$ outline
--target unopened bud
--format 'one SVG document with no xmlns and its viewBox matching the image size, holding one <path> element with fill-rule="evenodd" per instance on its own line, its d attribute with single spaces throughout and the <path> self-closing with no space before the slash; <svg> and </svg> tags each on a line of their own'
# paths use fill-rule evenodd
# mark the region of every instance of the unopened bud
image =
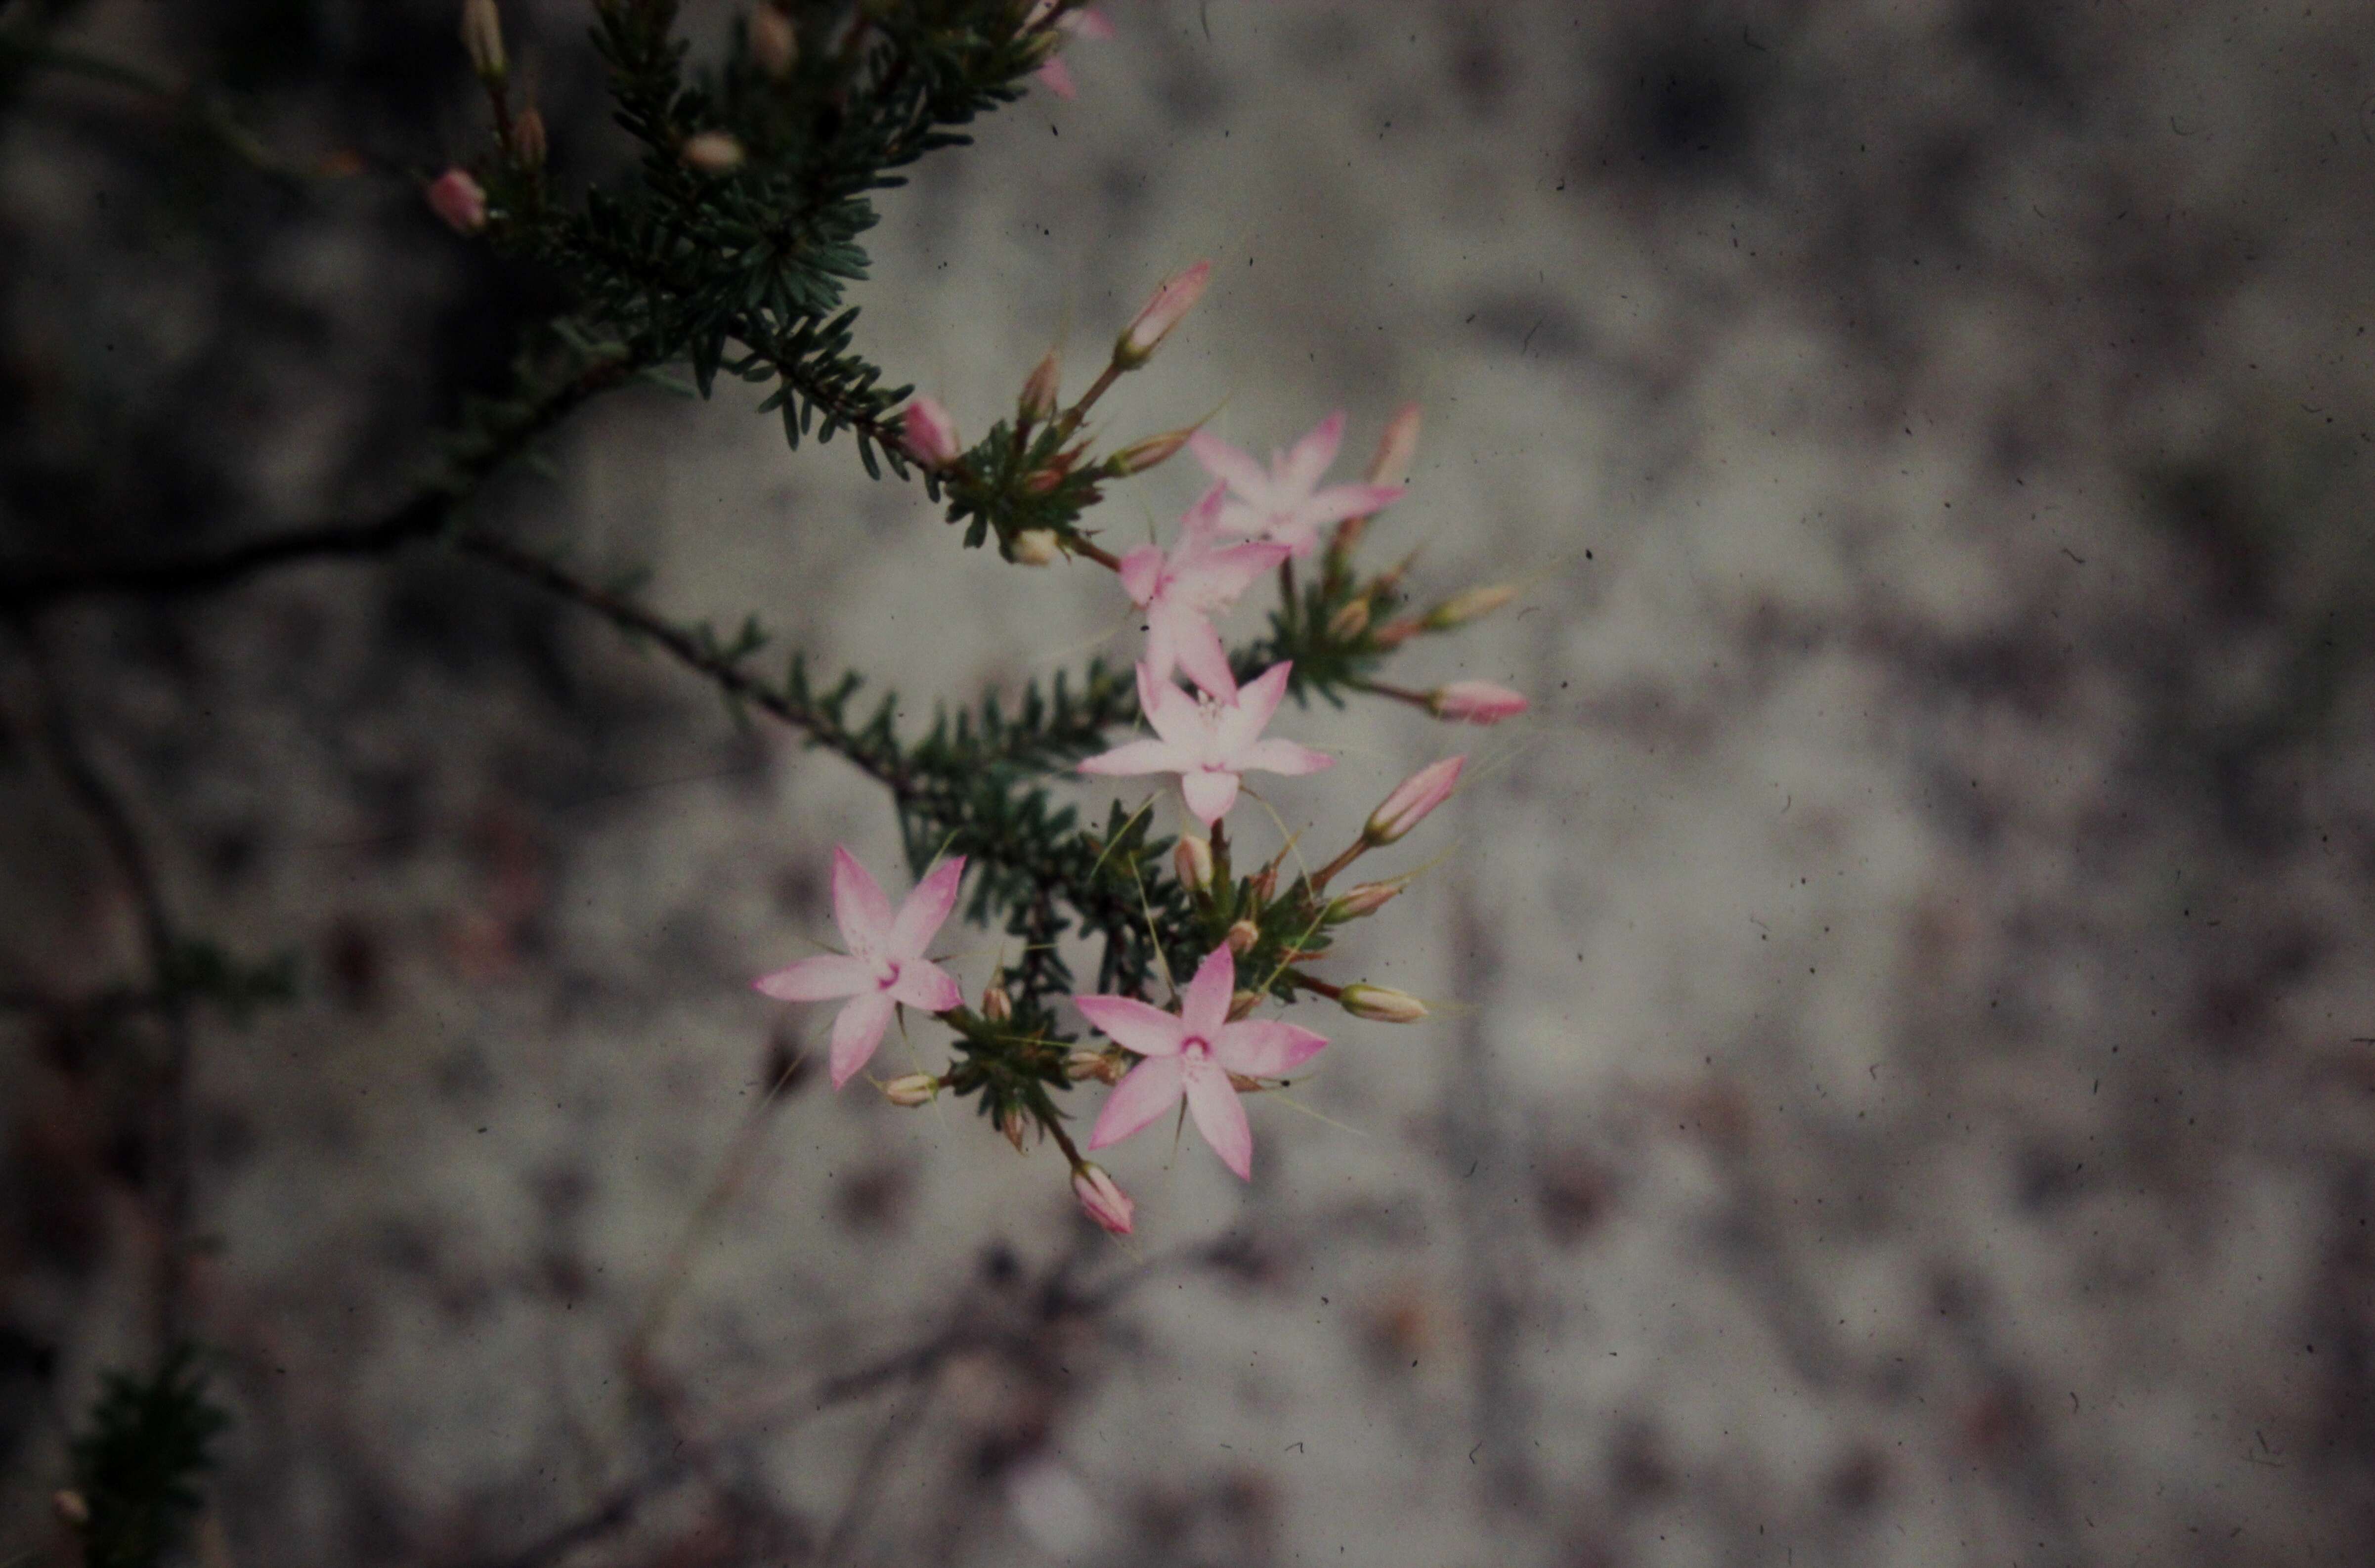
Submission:
<svg viewBox="0 0 2375 1568">
<path fill-rule="evenodd" d="M 1010 1106 L 1000 1114 L 998 1125 L 1000 1132 L 1019 1153 L 1023 1151 L 1025 1136 L 1028 1128 L 1028 1119 L 1020 1106 Z"/>
<path fill-rule="evenodd" d="M 1423 619 L 1423 625 L 1429 631 L 1447 631 L 1481 618 L 1501 607 L 1515 598 L 1519 591 L 1517 585 L 1505 584 L 1473 587 L 1454 595 L 1433 607 Z"/>
<path fill-rule="evenodd" d="M 993 981 L 984 992 L 979 1010 L 984 1020 L 994 1024 L 1001 1024 L 1010 1020 L 1013 1013 L 1011 1001 L 1001 976 Z"/>
<path fill-rule="evenodd" d="M 455 232 L 467 235 L 478 233 L 486 227 L 488 218 L 486 194 L 479 184 L 465 169 L 451 168 L 425 188 L 424 196 L 431 210 Z"/>
<path fill-rule="evenodd" d="M 1061 554 L 1058 536 L 1052 530 L 1045 528 L 1032 528 L 1020 531 L 1013 537 L 1009 548 L 1009 557 L 1014 563 L 1034 567 L 1044 567 L 1053 562 Z"/>
<path fill-rule="evenodd" d="M 1429 1016 L 1429 1009 L 1419 998 L 1396 989 L 1362 983 L 1343 987 L 1338 1000 L 1345 1010 L 1357 1017 L 1377 1021 L 1405 1023 L 1417 1021 Z"/>
<path fill-rule="evenodd" d="M 1145 439 L 1116 453 L 1107 458 L 1105 467 L 1116 477 L 1126 477 L 1148 470 L 1176 454 L 1195 432 L 1192 427 Z"/>
<path fill-rule="evenodd" d="M 946 408 L 929 396 L 916 396 L 906 406 L 902 418 L 902 444 L 910 456 L 928 470 L 944 469 L 954 463 L 963 451 L 952 419 Z"/>
<path fill-rule="evenodd" d="M 1370 604 L 1367 595 L 1350 601 L 1339 608 L 1329 620 L 1327 630 L 1331 639 L 1340 642 L 1350 642 L 1360 637 L 1369 625 L 1371 615 Z"/>
<path fill-rule="evenodd" d="M 1251 878 L 1249 886 L 1253 897 L 1266 905 L 1274 895 L 1278 868 L 1274 863 Z"/>
<path fill-rule="evenodd" d="M 729 134 L 718 131 L 701 132 L 687 138 L 680 148 L 680 157 L 687 165 L 703 173 L 721 174 L 731 171 L 744 161 L 745 150 L 738 139 Z"/>
<path fill-rule="evenodd" d="M 487 83 L 501 83 L 507 68 L 500 19 L 495 0 L 464 0 L 460 22 L 460 39 L 477 75 Z"/>
<path fill-rule="evenodd" d="M 1233 993 L 1227 1017 L 1229 1021 L 1239 1021 L 1249 1016 L 1262 1002 L 1264 994 L 1254 990 L 1239 990 Z"/>
<path fill-rule="evenodd" d="M 746 32 L 747 43 L 753 60 L 765 75 L 779 80 L 788 76 L 798 58 L 797 30 L 789 18 L 771 4 L 762 4 L 750 16 Z"/>
<path fill-rule="evenodd" d="M 1390 844 L 1405 835 L 1452 794 L 1464 765 L 1464 756 L 1442 760 L 1420 770 L 1395 788 L 1367 819 L 1363 835 L 1371 845 Z"/>
<path fill-rule="evenodd" d="M 1226 946 L 1235 954 L 1242 956 L 1255 946 L 1260 936 L 1259 926 L 1252 920 L 1240 918 L 1227 929 L 1225 939 Z"/>
<path fill-rule="evenodd" d="M 1416 618 L 1403 617 L 1387 624 L 1375 633 L 1372 640 L 1378 647 L 1389 649 L 1396 647 L 1422 630 L 1422 624 Z"/>
<path fill-rule="evenodd" d="M 1102 1228 L 1114 1234 L 1130 1234 L 1133 1229 L 1134 1207 L 1132 1201 L 1104 1169 L 1091 1162 L 1083 1162 L 1074 1170 L 1072 1188 L 1086 1216 Z"/>
<path fill-rule="evenodd" d="M 90 1511 L 88 1502 L 80 1491 L 71 1489 L 65 1489 L 54 1492 L 52 1501 L 53 1509 L 61 1520 L 71 1527 L 79 1528 L 87 1525 L 90 1518 Z"/>
<path fill-rule="evenodd" d="M 1183 835 L 1174 851 L 1175 872 L 1182 884 L 1196 891 L 1203 891 L 1211 885 L 1215 872 L 1212 851 L 1209 840 L 1190 835 Z"/>
<path fill-rule="evenodd" d="M 1201 261 L 1164 281 L 1118 339 L 1113 354 L 1114 364 L 1124 371 L 1135 370 L 1148 361 L 1161 343 L 1199 299 L 1209 281 L 1211 262 Z"/>
<path fill-rule="evenodd" d="M 1429 694 L 1429 711 L 1437 717 L 1455 722 L 1490 725 L 1528 711 L 1529 699 L 1505 687 L 1484 681 L 1460 681 L 1447 684 Z"/>
<path fill-rule="evenodd" d="M 1337 924 L 1371 914 L 1403 890 L 1404 881 L 1359 883 L 1329 902 L 1322 918 L 1329 924 Z"/>
<path fill-rule="evenodd" d="M 885 1096 L 894 1105 L 905 1108 L 920 1106 L 935 1099 L 940 1082 L 935 1076 L 920 1073 L 912 1073 L 891 1079 L 881 1087 Z"/>
<path fill-rule="evenodd" d="M 1400 407 L 1387 426 L 1365 477 L 1369 485 L 1400 485 L 1406 483 L 1412 468 L 1421 428 L 1421 406 L 1414 401 Z"/>
<path fill-rule="evenodd" d="M 1060 397 L 1060 367 L 1057 353 L 1051 349 L 1036 366 L 1026 380 L 1018 400 L 1018 411 L 1022 420 L 1033 421 L 1051 418 L 1057 411 Z"/>
<path fill-rule="evenodd" d="M 549 152 L 547 126 L 539 112 L 532 106 L 523 110 L 514 122 L 511 147 L 515 160 L 521 167 L 531 171 L 540 169 L 546 163 Z"/>
</svg>

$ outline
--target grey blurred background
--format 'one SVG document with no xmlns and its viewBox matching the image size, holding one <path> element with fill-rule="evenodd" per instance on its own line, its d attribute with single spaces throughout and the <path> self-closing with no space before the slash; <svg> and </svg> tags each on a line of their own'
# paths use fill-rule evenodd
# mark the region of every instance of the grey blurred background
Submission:
<svg viewBox="0 0 2375 1568">
<path fill-rule="evenodd" d="M 1265 792 L 1284 823 L 1335 840 L 1410 766 L 1464 746 L 1473 785 L 1396 854 L 1441 864 L 1345 947 L 1346 966 L 1442 1004 L 1417 1028 L 1317 1018 L 1336 1042 L 1292 1098 L 1255 1101 L 1256 1180 L 1152 1133 L 1114 1151 L 1140 1229 L 1118 1244 L 1079 1222 L 1052 1150 L 1022 1161 L 974 1119 L 777 1077 L 826 1023 L 746 988 L 821 935 L 831 846 L 896 863 L 880 793 L 591 623 L 437 553 L 291 571 L 185 603 L 94 602 L 45 615 L 6 651 L 0 1096 L 0 1562 L 59 1551 L 47 1501 L 100 1372 L 145 1353 L 149 1219 L 136 1120 L 83 1007 L 138 968 L 138 909 L 43 736 L 52 698 L 146 840 L 180 920 L 242 953 L 297 952 L 301 999 L 242 1029 L 202 1013 L 195 1054 L 201 1329 L 234 1414 L 198 1542 L 209 1563 L 497 1563 L 2327 1564 L 2375 1559 L 2375 961 L 2369 445 L 2375 445 L 2375 70 L 2366 6 L 1113 4 L 1116 39 L 1074 45 L 1075 102 L 1034 96 L 886 201 L 860 341 L 979 431 L 1053 342 L 1079 383 L 1157 277 L 1210 255 L 1211 294 L 1105 418 L 1117 439 L 1194 420 L 1262 450 L 1346 407 L 1350 468 L 1404 398 L 1427 411 L 1412 494 L 1371 536 L 1427 593 L 1515 578 L 1521 605 L 1403 659 L 1407 678 L 1500 679 L 1534 695 L 1526 721 L 1458 733 L 1383 704 L 1294 719 L 1341 767 Z M 0 141 L 6 535 L 22 552 L 165 550 L 370 509 L 549 295 L 434 225 L 409 184 L 479 136 L 446 4 L 264 0 L 191 11 L 112 0 L 70 15 L 71 37 L 226 89 L 276 148 L 363 151 L 370 172 L 301 194 L 226 160 L 152 103 L 92 84 L 15 83 Z M 841 446 L 787 454 L 774 419 L 635 391 L 597 405 L 476 515 L 592 568 L 644 565 L 670 613 L 769 624 L 902 691 L 909 714 L 1128 648 L 1109 580 L 962 552 L 916 489 L 867 484 Z M 618 157 L 573 0 L 505 0 L 569 173 Z M 1194 495 L 1180 465 L 1117 489 L 1106 526 L 1133 544 Z M 951 931 L 969 985 L 997 962 L 996 937 Z"/>
</svg>

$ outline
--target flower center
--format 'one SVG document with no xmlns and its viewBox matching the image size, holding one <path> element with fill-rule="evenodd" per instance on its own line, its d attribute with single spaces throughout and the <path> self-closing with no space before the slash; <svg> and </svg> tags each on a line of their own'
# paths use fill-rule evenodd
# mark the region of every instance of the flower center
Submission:
<svg viewBox="0 0 2375 1568">
<path fill-rule="evenodd" d="M 878 989 L 888 990 L 897 983 L 902 966 L 897 962 L 878 958 L 874 961 Z"/>
<path fill-rule="evenodd" d="M 1182 1042 L 1181 1053 L 1184 1058 L 1201 1060 L 1210 1060 L 1212 1055 L 1211 1043 L 1201 1036 L 1190 1035 Z"/>
</svg>

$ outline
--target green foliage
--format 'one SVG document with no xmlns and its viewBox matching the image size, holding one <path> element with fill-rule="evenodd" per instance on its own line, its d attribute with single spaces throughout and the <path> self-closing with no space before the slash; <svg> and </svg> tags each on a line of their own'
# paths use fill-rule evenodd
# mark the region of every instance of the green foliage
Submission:
<svg viewBox="0 0 2375 1568">
<path fill-rule="evenodd" d="M 201 1501 L 197 1483 L 211 1463 L 209 1445 L 230 1418 L 207 1397 L 206 1379 L 194 1349 L 186 1344 L 172 1349 L 154 1373 L 144 1378 L 120 1373 L 108 1374 L 86 1432 L 72 1444 L 74 1483 L 89 1513 L 80 1528 L 86 1568 L 149 1568 L 178 1550 Z"/>
<path fill-rule="evenodd" d="M 294 1001 L 297 996 L 297 954 L 287 950 L 262 961 L 243 961 L 211 941 L 187 938 L 175 944 L 163 959 L 161 980 L 166 990 L 174 996 L 204 999 L 216 1005 L 235 1026 L 245 1026 L 262 1008 Z"/>
</svg>

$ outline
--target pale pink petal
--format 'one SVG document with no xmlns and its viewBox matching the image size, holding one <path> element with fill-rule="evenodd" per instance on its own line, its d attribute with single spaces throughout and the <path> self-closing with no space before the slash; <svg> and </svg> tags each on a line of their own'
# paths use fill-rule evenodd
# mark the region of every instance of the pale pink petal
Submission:
<svg viewBox="0 0 2375 1568">
<path fill-rule="evenodd" d="M 1225 508 L 1228 486 L 1224 482 L 1215 481 L 1181 517 L 1180 545 L 1175 548 L 1175 554 L 1193 553 L 1193 549 L 1209 542 L 1217 532 L 1221 516 Z M 1192 436 L 1189 449 L 1194 450 Z"/>
<path fill-rule="evenodd" d="M 1281 1020 L 1248 1020 L 1226 1026 L 1214 1040 L 1214 1058 L 1226 1070 L 1255 1078 L 1278 1078 L 1295 1068 L 1328 1044 L 1326 1038 L 1310 1030 Z"/>
<path fill-rule="evenodd" d="M 1321 489 L 1297 506 L 1294 513 L 1296 523 L 1306 525 L 1325 525 L 1353 517 L 1371 515 L 1400 499 L 1405 492 L 1400 487 L 1357 485 L 1341 485 Z"/>
<path fill-rule="evenodd" d="M 886 991 L 871 990 L 855 997 L 841 1010 L 833 1028 L 830 1063 L 833 1086 L 838 1090 L 871 1058 L 893 1013 L 893 999 Z"/>
<path fill-rule="evenodd" d="M 1142 608 L 1154 597 L 1165 563 L 1164 553 L 1156 546 L 1150 544 L 1131 550 L 1122 557 L 1118 565 L 1119 581 L 1128 597 Z"/>
<path fill-rule="evenodd" d="M 1189 613 L 1182 607 L 1165 601 L 1148 609 L 1145 624 L 1146 641 L 1140 664 L 1157 681 L 1166 681 L 1179 664 L 1178 633 L 1184 619 Z"/>
<path fill-rule="evenodd" d="M 1083 9 L 1068 14 L 1061 25 L 1078 36 L 1094 40 L 1109 40 L 1116 36 L 1114 26 L 1100 11 Z"/>
<path fill-rule="evenodd" d="M 1281 738 L 1267 738 L 1237 750 L 1231 758 L 1232 764 L 1242 772 L 1261 771 L 1293 776 L 1307 775 L 1334 765 L 1336 759 L 1329 754 Z"/>
<path fill-rule="evenodd" d="M 1222 712 L 1213 730 L 1213 752 L 1218 759 L 1228 759 L 1255 741 L 1281 704 L 1292 669 L 1292 661 L 1282 661 L 1242 688 L 1235 705 Z"/>
<path fill-rule="evenodd" d="M 1158 739 L 1142 739 L 1130 742 L 1077 763 L 1076 770 L 1083 774 L 1122 776 L 1180 772 L 1194 765 L 1193 760 L 1169 742 Z"/>
<path fill-rule="evenodd" d="M 810 1002 L 855 995 L 872 988 L 875 984 L 873 969 L 864 961 L 853 956 L 832 954 L 805 959 L 759 978 L 753 986 L 766 996 L 784 1001 Z"/>
<path fill-rule="evenodd" d="M 1184 796 L 1189 811 L 1208 826 L 1224 817 L 1235 802 L 1240 787 L 1239 776 L 1234 772 L 1194 772 L 1182 773 L 1181 784 Z"/>
<path fill-rule="evenodd" d="M 1189 749 L 1205 737 L 1206 728 L 1197 700 L 1167 678 L 1156 678 L 1142 662 L 1139 667 L 1139 689 L 1142 713 L 1157 735 L 1166 742 Z"/>
<path fill-rule="evenodd" d="M 1290 554 L 1286 545 L 1253 541 L 1199 555 L 1176 567 L 1176 594 L 1186 602 L 1207 613 L 1220 611 L 1234 603 L 1261 573 L 1279 564 Z"/>
<path fill-rule="evenodd" d="M 1200 430 L 1188 442 L 1189 450 L 1211 476 L 1223 481 L 1247 501 L 1258 503 L 1268 500 L 1270 480 L 1259 462 L 1247 452 Z"/>
<path fill-rule="evenodd" d="M 1087 1146 L 1091 1150 L 1102 1149 L 1135 1134 L 1169 1111 L 1180 1099 L 1183 1083 L 1183 1062 L 1176 1056 L 1150 1057 L 1126 1075 L 1108 1095 L 1091 1131 Z"/>
<path fill-rule="evenodd" d="M 894 1001 L 928 1013 L 939 1014 L 963 1005 L 963 994 L 956 981 L 938 965 L 926 960 L 916 959 L 902 962 L 897 981 L 886 992 Z"/>
<path fill-rule="evenodd" d="M 1133 998 L 1105 995 L 1074 996 L 1074 1004 L 1092 1026 L 1128 1050 L 1149 1056 L 1170 1056 L 1179 1054 L 1187 1032 L 1181 1018 Z"/>
<path fill-rule="evenodd" d="M 1037 68 L 1036 75 L 1041 82 L 1058 97 L 1068 100 L 1077 97 L 1076 85 L 1066 63 L 1059 57 L 1051 57 Z"/>
<path fill-rule="evenodd" d="M 881 952 L 891 931 L 892 912 L 886 896 L 874 878 L 844 847 L 836 846 L 832 882 L 835 919 L 846 946 L 857 956 L 868 959 Z"/>
<path fill-rule="evenodd" d="M 1223 1070 L 1211 1062 L 1185 1062 L 1184 1088 L 1191 1115 L 1205 1140 L 1229 1169 L 1242 1179 L 1249 1179 L 1253 1142 L 1246 1114 Z"/>
<path fill-rule="evenodd" d="M 953 909 L 966 858 L 961 855 L 941 860 L 908 895 L 891 925 L 882 955 L 896 963 L 919 957 Z"/>
<path fill-rule="evenodd" d="M 1307 433 L 1274 466 L 1276 488 L 1285 494 L 1298 497 L 1307 495 L 1333 462 L 1339 449 L 1346 419 L 1345 412 L 1338 409 Z"/>
<path fill-rule="evenodd" d="M 1202 961 L 1182 996 L 1181 1025 L 1186 1033 L 1213 1041 L 1225 1022 L 1236 980 L 1234 951 L 1224 944 L 1211 950 Z"/>
<path fill-rule="evenodd" d="M 1218 632 L 1202 614 L 1181 610 L 1167 619 L 1170 647 L 1178 666 L 1205 691 L 1223 701 L 1234 701 L 1238 696 L 1238 688 Z"/>
</svg>

